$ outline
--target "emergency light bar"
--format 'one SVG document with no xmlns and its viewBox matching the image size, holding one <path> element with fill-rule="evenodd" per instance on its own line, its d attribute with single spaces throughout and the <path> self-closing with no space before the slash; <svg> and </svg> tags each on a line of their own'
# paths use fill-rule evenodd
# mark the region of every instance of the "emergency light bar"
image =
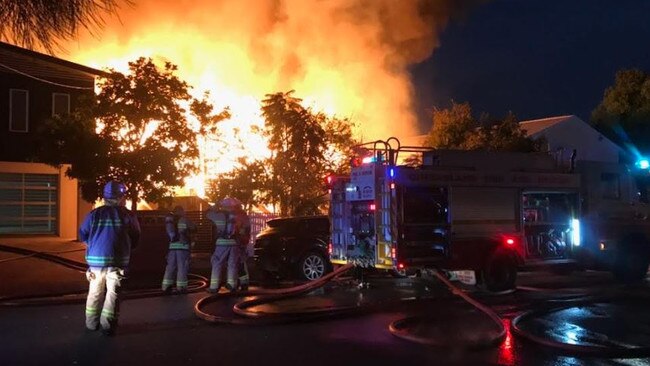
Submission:
<svg viewBox="0 0 650 366">
<path fill-rule="evenodd" d="M 635 165 L 640 169 L 645 170 L 650 168 L 650 162 L 648 159 L 644 159 L 644 158 L 638 160 Z"/>
</svg>

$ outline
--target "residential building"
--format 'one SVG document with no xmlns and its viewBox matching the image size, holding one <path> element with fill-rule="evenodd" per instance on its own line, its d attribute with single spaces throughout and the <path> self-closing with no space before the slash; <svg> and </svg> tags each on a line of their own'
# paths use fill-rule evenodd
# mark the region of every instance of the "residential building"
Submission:
<svg viewBox="0 0 650 366">
<path fill-rule="evenodd" d="M 574 115 L 566 115 L 526 121 L 520 121 L 521 130 L 526 131 L 527 135 L 534 138 L 544 137 L 547 142 L 547 150 L 551 153 L 555 154 L 561 161 L 569 161 L 574 150 L 576 151 L 576 160 L 582 160 L 608 162 L 618 163 L 628 154 L 625 150 L 615 143 L 610 140 L 590 125 Z"/>
<path fill-rule="evenodd" d="M 68 238 L 75 238 L 80 219 L 89 211 L 92 205 L 80 199 L 77 181 L 64 176 L 68 165 L 57 167 L 32 162 L 35 145 L 35 133 L 44 122 L 53 116 L 66 114 L 74 109 L 78 99 L 81 95 L 94 93 L 95 78 L 105 73 L 98 70 L 51 56 L 0 42 L 0 235 L 48 234 Z"/>
</svg>

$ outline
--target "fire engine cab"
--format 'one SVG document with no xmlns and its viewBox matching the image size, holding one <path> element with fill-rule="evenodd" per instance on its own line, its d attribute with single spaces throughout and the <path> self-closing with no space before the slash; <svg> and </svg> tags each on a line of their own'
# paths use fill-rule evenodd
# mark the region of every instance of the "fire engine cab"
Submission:
<svg viewBox="0 0 650 366">
<path fill-rule="evenodd" d="M 609 269 L 620 279 L 628 281 L 644 278 L 650 258 L 650 226 L 647 203 L 644 183 L 647 169 L 630 170 L 625 165 L 583 161 L 560 162 L 548 153 L 523 153 L 427 149 L 416 147 L 401 147 L 397 138 L 362 145 L 362 151 L 353 164 L 350 176 L 330 178 L 330 214 L 331 230 L 330 257 L 333 264 L 356 263 L 363 266 L 400 272 L 429 268 L 443 269 L 492 291 L 514 288 L 518 267 L 537 264 L 579 264 L 584 267 Z M 398 165 L 400 154 L 409 154 L 410 163 Z"/>
</svg>

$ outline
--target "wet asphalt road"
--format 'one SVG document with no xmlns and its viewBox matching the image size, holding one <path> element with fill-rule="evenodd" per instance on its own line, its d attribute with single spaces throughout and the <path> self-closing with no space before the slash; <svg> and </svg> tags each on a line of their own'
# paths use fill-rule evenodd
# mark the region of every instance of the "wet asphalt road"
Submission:
<svg viewBox="0 0 650 366">
<path fill-rule="evenodd" d="M 457 347 L 443 349 L 411 343 L 395 337 L 388 330 L 388 323 L 409 315 L 426 315 L 432 320 L 414 330 L 423 335 L 461 341 L 494 333 L 496 328 L 487 317 L 453 295 L 442 285 L 376 277 L 369 289 L 360 290 L 345 281 L 302 297 L 262 305 L 251 309 L 268 313 L 313 311 L 325 306 L 357 307 L 356 311 L 339 316 L 282 324 L 248 325 L 221 325 L 211 324 L 194 316 L 194 303 L 208 294 L 200 293 L 123 301 L 118 334 L 111 338 L 83 331 L 84 307 L 83 303 L 49 306 L 0 308 L 0 365 L 180 365 L 189 364 L 252 365 L 444 365 L 448 364 L 559 365 L 650 365 L 650 359 L 623 359 L 575 356 L 533 344 L 508 333 L 505 341 L 498 347 L 474 350 Z M 513 316 L 550 301 L 568 300 L 586 292 L 613 296 L 614 300 L 567 308 L 538 317 L 521 326 L 535 334 L 570 344 L 633 346 L 650 345 L 650 287 L 647 282 L 639 286 L 627 287 L 616 284 L 606 272 L 579 272 L 568 276 L 542 272 L 522 273 L 517 283 L 526 289 L 501 296 L 472 293 L 475 298 L 488 305 L 504 318 L 504 324 L 508 325 Z M 19 296 L 67 291 L 83 291 L 86 285 L 82 274 L 42 260 L 32 258 L 3 262 L 15 254 L 0 253 L 0 296 Z M 138 286 L 157 287 L 159 278 L 154 273 L 140 275 Z M 224 301 L 207 306 L 204 310 L 215 313 L 229 314 L 229 304 Z M 194 270 L 206 273 L 207 269 L 198 262 Z M 372 311 L 364 311 L 365 306 L 373 306 Z"/>
</svg>

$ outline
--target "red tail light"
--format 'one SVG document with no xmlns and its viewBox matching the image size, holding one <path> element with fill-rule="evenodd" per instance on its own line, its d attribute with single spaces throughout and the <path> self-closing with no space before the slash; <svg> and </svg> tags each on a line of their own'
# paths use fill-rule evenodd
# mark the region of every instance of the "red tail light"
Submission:
<svg viewBox="0 0 650 366">
<path fill-rule="evenodd" d="M 401 269 L 400 270 L 405 268 L 405 265 L 403 263 L 399 263 L 397 267 L 399 268 L 397 269 Z"/>
<path fill-rule="evenodd" d="M 328 253 L 330 256 L 333 252 L 333 247 L 332 243 L 329 243 L 328 246 Z"/>
<path fill-rule="evenodd" d="M 511 237 L 506 237 L 505 239 L 504 237 L 504 242 L 507 246 L 511 246 L 515 244 L 515 239 Z"/>
</svg>

